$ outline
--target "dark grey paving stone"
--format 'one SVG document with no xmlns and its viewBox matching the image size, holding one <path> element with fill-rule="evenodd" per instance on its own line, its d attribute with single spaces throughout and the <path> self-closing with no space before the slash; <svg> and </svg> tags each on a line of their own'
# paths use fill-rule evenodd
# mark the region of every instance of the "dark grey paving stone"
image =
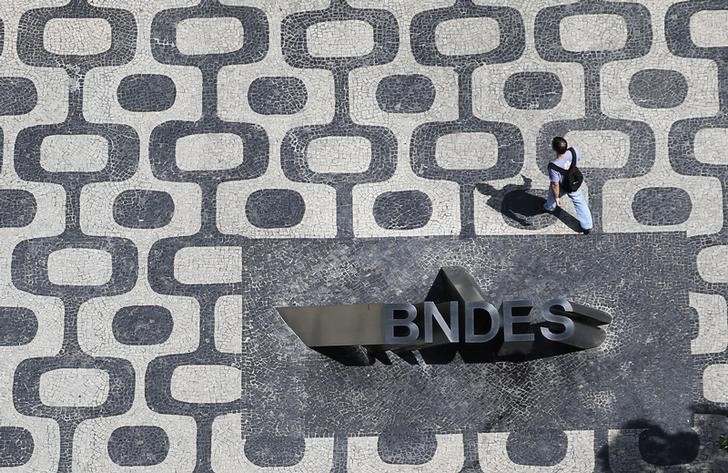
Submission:
<svg viewBox="0 0 728 473">
<path fill-rule="evenodd" d="M 283 467 L 295 465 L 303 458 L 305 451 L 305 441 L 303 437 L 291 436 L 281 436 L 262 434 L 257 434 L 246 438 L 244 452 L 247 458 L 255 464 L 262 467 Z"/>
<path fill-rule="evenodd" d="M 37 90 L 33 81 L 23 77 L 2 77 L 0 80 L 0 115 L 20 115 L 28 113 L 34 109 L 37 104 L 38 100 Z"/>
<path fill-rule="evenodd" d="M 254 80 L 250 85 L 248 92 L 248 101 L 252 110 L 263 115 L 286 115 L 298 113 L 305 107 L 308 99 L 308 94 L 305 84 L 301 79 L 294 77 L 261 77 Z"/>
<path fill-rule="evenodd" d="M 632 99 L 637 106 L 656 109 L 661 108 L 670 108 L 678 106 L 684 102 L 687 96 L 688 90 L 688 84 L 686 79 L 680 72 L 671 70 L 651 69 L 647 69 L 638 72 L 631 77 L 629 85 L 629 92 Z"/>
<path fill-rule="evenodd" d="M 151 50 L 157 62 L 198 68 L 203 79 L 202 117 L 195 122 L 169 121 L 153 129 L 148 150 L 153 172 L 158 179 L 199 184 L 204 198 L 200 233 L 157 241 L 150 252 L 149 279 L 156 292 L 197 298 L 201 309 L 201 342 L 196 352 L 156 357 L 150 362 L 145 388 L 146 402 L 156 413 L 193 416 L 198 426 L 195 471 L 211 471 L 211 421 L 218 415 L 242 411 L 243 432 L 250 434 L 245 453 L 259 465 L 290 466 L 303 456 L 303 435 L 336 435 L 334 471 L 346 471 L 346 434 L 380 435 L 379 454 L 390 463 L 421 463 L 430 458 L 435 447 L 429 432 L 466 433 L 464 471 L 478 471 L 475 431 L 513 431 L 507 448 L 515 462 L 538 465 L 554 464 L 563 450 L 563 429 L 595 430 L 601 452 L 607 429 L 628 428 L 636 416 L 661 424 L 643 434 L 636 456 L 657 465 L 685 464 L 695 457 L 696 438 L 687 428 L 704 363 L 726 363 L 724 354 L 692 357 L 689 344 L 696 331 L 694 311 L 687 306 L 689 290 L 725 294 L 722 285 L 705 285 L 695 273 L 694 248 L 726 243 L 725 233 L 688 239 L 684 234 L 593 236 L 587 239 L 554 237 L 425 238 L 353 241 L 352 186 L 390 180 L 398 166 L 409 165 L 419 177 L 459 184 L 462 235 L 474 237 L 472 187 L 517 175 L 524 163 L 523 131 L 509 123 L 487 122 L 472 116 L 472 70 L 486 63 L 491 67 L 519 60 L 526 46 L 525 16 L 518 9 L 465 2 L 416 14 L 407 32 L 398 10 L 354 8 L 345 0 L 333 0 L 327 9 L 292 14 L 281 21 L 281 38 L 270 38 L 270 20 L 261 9 L 206 1 L 190 8 L 166 8 L 153 18 Z M 140 141 L 134 124 L 89 123 L 82 115 L 82 99 L 94 100 L 82 78 L 91 68 L 126 65 L 138 54 L 136 17 L 128 10 L 96 7 L 94 2 L 74 1 L 62 7 L 32 9 L 15 25 L 0 24 L 0 36 L 16 27 L 18 56 L 26 65 L 66 70 L 79 89 L 69 88 L 69 118 L 61 123 L 25 127 L 16 137 L 13 164 L 21 180 L 62 185 L 66 194 L 66 230 L 62 235 L 24 240 L 13 251 L 11 273 L 14 286 L 35 295 L 61 298 L 66 308 L 63 347 L 57 356 L 24 359 L 14 372 L 12 402 L 20 414 L 55 419 L 61 428 L 59 471 L 71 471 L 75 426 L 82 420 L 126 413 L 134 400 L 135 371 L 126 359 L 85 355 L 78 345 L 75 308 L 90 298 L 128 293 L 137 281 L 136 245 L 123 238 L 89 236 L 80 231 L 78 192 L 85 183 L 125 181 L 138 170 Z M 526 295 L 541 299 L 559 291 L 612 311 L 615 319 L 604 349 L 518 363 L 474 363 L 464 355 L 432 359 L 428 367 L 412 366 L 406 354 L 387 364 L 361 349 L 344 357 L 304 350 L 272 310 L 273 305 L 420 300 L 442 264 L 468 265 L 495 303 L 523 286 Z M 544 171 L 551 136 L 579 130 L 620 130 L 630 137 L 630 157 L 622 169 L 590 169 L 587 175 L 598 228 L 602 185 L 606 180 L 644 176 L 656 159 L 655 131 L 646 123 L 605 117 L 601 110 L 600 67 L 612 61 L 641 58 L 654 46 L 655 8 L 634 2 L 585 1 L 542 8 L 536 16 L 533 41 L 540 56 L 548 62 L 581 64 L 585 74 L 585 118 L 547 122 L 537 137 L 537 162 Z M 287 180 L 333 187 L 336 197 L 338 241 L 250 241 L 219 233 L 214 216 L 215 186 L 223 181 L 254 179 L 267 172 L 270 146 L 280 146 L 282 168 Z M 227 123 L 217 115 L 217 76 L 221 67 L 259 62 L 280 39 L 286 63 L 298 69 L 319 68 L 332 71 L 336 114 L 330 124 L 302 123 L 287 132 L 282 143 L 269 143 L 266 129 L 256 123 Z M 445 67 L 457 74 L 458 118 L 451 121 L 423 123 L 413 132 L 410 157 L 396 155 L 401 138 L 384 124 L 363 126 L 352 121 L 348 76 L 356 69 L 391 63 L 400 51 L 402 35 L 410 35 L 412 52 L 419 65 Z M 665 17 L 666 44 L 674 56 L 715 60 L 719 70 L 721 113 L 711 117 L 686 117 L 670 125 L 668 150 L 672 167 L 679 174 L 716 177 L 728 188 L 726 166 L 700 162 L 693 145 L 699 129 L 728 127 L 725 60 L 728 47 L 705 48 L 691 41 L 690 20 L 697 11 L 726 9 L 724 0 L 674 3 Z M 230 245 L 246 249 L 245 285 L 181 285 L 173 279 L 173 248 Z M 243 403 L 191 404 L 174 401 L 169 392 L 169 373 L 186 364 L 243 366 Z M 38 395 L 40 375 L 56 368 L 98 368 L 110 374 L 110 400 L 96 408 L 67 408 L 43 405 Z M 97 134 L 109 141 L 109 166 L 94 173 L 52 173 L 39 166 L 40 144 L 46 135 Z M 245 161 L 233 170 L 185 171 L 175 166 L 175 140 L 196 133 L 236 133 L 245 143 Z M 97 248 L 113 253 L 113 280 L 99 288 L 52 285 L 47 277 L 47 254 L 62 248 Z M 175 45 L 176 26 L 187 18 L 234 17 L 243 23 L 244 46 L 225 54 L 185 55 Z M 45 48 L 44 31 L 48 21 L 63 18 L 106 18 L 112 29 L 112 48 L 98 55 L 59 55 Z M 628 37 L 623 49 L 598 51 L 565 51 L 559 37 L 561 18 L 587 14 L 617 14 L 624 19 Z M 372 164 L 364 173 L 314 173 L 307 167 L 305 149 L 312 140 L 327 136 L 360 136 L 372 142 Z M 305 36 L 309 26 L 333 20 L 361 20 L 372 26 L 376 47 L 365 57 L 314 57 Z M 485 170 L 454 170 L 437 167 L 434 149 L 440 135 L 473 132 L 494 132 L 499 144 L 497 165 Z M 436 49 L 435 30 L 444 20 L 488 16 L 498 21 L 501 39 L 496 50 L 471 55 L 443 55 Z M 430 78 L 403 69 L 379 82 L 376 92 L 379 107 L 387 113 L 418 113 L 432 108 L 434 87 Z M 299 78 L 273 76 L 255 77 L 247 96 L 251 108 L 259 114 L 300 113 L 310 92 Z M 677 71 L 645 69 L 632 76 L 628 90 L 637 107 L 672 108 L 685 102 L 688 81 Z M 168 194 L 134 190 L 114 200 L 114 219 L 128 228 L 153 229 L 169 224 L 175 208 Z M 300 222 L 306 209 L 301 195 L 284 189 L 268 189 L 252 195 L 244 208 L 251 222 L 263 228 L 287 228 Z M 116 92 L 120 105 L 131 112 L 168 110 L 176 100 L 175 82 L 163 75 L 138 74 L 124 78 Z M 114 318 L 114 336 L 132 345 L 163 343 L 172 328 L 172 316 L 162 307 L 122 309 Z M 527 71 L 509 77 L 502 94 L 514 109 L 548 109 L 558 104 L 564 77 Z M 115 460 L 151 465 L 167 456 L 166 433 L 152 426 L 127 426 L 115 432 L 108 452 Z M 213 347 L 214 304 L 218 296 L 241 293 L 246 297 L 245 354 L 222 354 Z M 383 193 L 375 207 L 375 221 L 386 229 L 417 229 L 431 219 L 431 202 L 415 188 L 407 193 Z M 636 219 L 646 225 L 678 224 L 686 220 L 693 208 L 679 189 L 649 188 L 638 193 L 631 207 Z M 489 197 L 487 204 L 503 213 L 507 224 L 520 229 L 545 229 L 558 218 L 530 210 L 544 194 L 513 187 Z M 0 78 L 0 115 L 29 113 L 44 98 L 28 78 Z M 30 343 L 39 328 L 36 315 L 15 307 L 0 310 L 0 346 Z M 34 220 L 38 207 L 32 193 L 13 190 L 0 192 L 0 227 L 24 227 Z M 24 428 L 0 426 L 0 466 L 23 466 L 33 453 L 33 439 Z"/>
<path fill-rule="evenodd" d="M 393 75 L 383 78 L 377 86 L 376 97 L 379 106 L 383 111 L 391 113 L 421 113 L 430 109 L 434 103 L 435 97 L 435 89 L 431 79 L 426 76 L 418 74 L 410 75 Z"/>
<path fill-rule="evenodd" d="M 260 228 L 285 228 L 294 226 L 301 222 L 304 216 L 306 208 L 303 198 L 299 193 L 288 189 L 264 189 L 253 192 L 248 198 L 245 209 L 246 215 L 250 223 Z"/>
<path fill-rule="evenodd" d="M 169 451 L 169 439 L 164 429 L 156 426 L 122 426 L 113 431 L 107 445 L 107 449 L 109 456 L 114 463 L 121 466 L 151 466 L 159 464 L 165 460 Z"/>
<path fill-rule="evenodd" d="M 170 222 L 174 214 L 175 206 L 172 198 L 167 192 L 139 189 L 125 190 L 117 196 L 114 202 L 113 209 L 114 220 L 120 225 L 130 228 L 148 229 L 163 227 Z"/>
<path fill-rule="evenodd" d="M 176 87 L 174 82 L 170 77 L 157 74 L 135 74 L 122 79 L 117 89 L 117 98 L 121 107 L 127 110 L 135 112 L 153 112 L 166 110 L 170 108 L 174 105 L 176 98 Z"/>
<path fill-rule="evenodd" d="M 29 431 L 21 427 L 0 426 L 0 468 L 19 467 L 26 464 L 31 458 L 33 454 L 35 445 L 32 436 Z"/>
<path fill-rule="evenodd" d="M 397 192 L 389 192 L 381 194 L 375 199 L 373 210 L 375 221 L 381 227 L 387 229 L 415 229 L 423 227 L 429 222 L 432 215 L 432 203 L 428 195 L 420 191 L 399 191 Z"/>
<path fill-rule="evenodd" d="M 35 217 L 37 210 L 37 203 L 33 194 L 25 190 L 13 189 L 0 189 L 0 227 L 23 227 L 29 225 Z"/>
<path fill-rule="evenodd" d="M 395 430 L 387 429 L 379 436 L 378 443 L 378 452 L 382 460 L 388 463 L 397 464 L 422 464 L 431 460 L 435 454 L 437 449 L 437 441 L 433 433 L 419 432 L 415 430 Z"/>
<path fill-rule="evenodd" d="M 128 345 L 150 345 L 164 343 L 172 333 L 174 323 L 170 310 L 162 306 L 148 305 L 122 307 L 118 310 L 113 319 L 112 326 L 114 337 L 121 343 Z"/>
<path fill-rule="evenodd" d="M 692 209 L 691 199 L 688 193 L 684 190 L 679 188 L 661 187 L 653 187 L 639 190 L 635 195 L 632 204 L 632 209 L 635 219 L 640 223 L 644 225 L 675 225 L 686 222 L 690 216 Z"/>
<path fill-rule="evenodd" d="M 507 441 L 507 452 L 512 462 L 522 465 L 549 466 L 557 465 L 563 460 L 567 451 L 568 441 L 564 432 L 558 429 L 540 429 L 534 426 L 533 428 L 527 430 L 511 432 Z"/>
<path fill-rule="evenodd" d="M 38 327 L 38 321 L 33 311 L 29 309 L 20 307 L 0 307 L 0 346 L 13 346 L 24 345 L 31 342 L 37 333 Z"/>
<path fill-rule="evenodd" d="M 563 87 L 558 75 L 550 72 L 525 72 L 514 74 L 508 78 L 504 86 L 504 96 L 508 104 L 512 107 L 519 109 L 550 109 L 555 107 L 560 103 L 563 91 Z"/>
</svg>

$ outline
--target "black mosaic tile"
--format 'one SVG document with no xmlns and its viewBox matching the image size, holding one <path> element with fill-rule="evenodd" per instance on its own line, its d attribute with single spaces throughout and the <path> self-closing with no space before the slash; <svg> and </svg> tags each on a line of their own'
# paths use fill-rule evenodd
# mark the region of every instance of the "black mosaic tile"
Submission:
<svg viewBox="0 0 728 473">
<path fill-rule="evenodd" d="M 114 336 L 119 342 L 128 345 L 150 345 L 164 343 L 169 337 L 172 332 L 174 323 L 172 315 L 168 308 L 158 306 L 128 306 L 122 308 L 115 314 L 112 325 Z"/>
<path fill-rule="evenodd" d="M 304 82 L 296 77 L 262 77 L 254 80 L 251 84 L 248 91 L 248 101 L 252 110 L 263 115 L 270 115 L 281 114 L 285 115 L 299 113 L 305 106 L 308 99 L 308 93 Z"/>
<path fill-rule="evenodd" d="M 163 462 L 167 456 L 169 449 L 169 439 L 163 428 L 152 426 L 145 426 L 125 426 L 117 428 L 112 433 L 107 446 L 109 456 L 114 463 L 120 466 L 134 467 L 139 466 L 152 466 Z"/>
<path fill-rule="evenodd" d="M 563 91 L 563 87 L 557 74 L 546 72 L 526 72 L 524 73 L 517 73 L 509 77 L 504 86 L 504 96 L 508 104 L 512 107 L 519 109 L 551 109 L 555 107 L 560 103 Z"/>
<path fill-rule="evenodd" d="M 636 105 L 645 108 L 672 108 L 680 105 L 685 101 L 688 91 L 688 84 L 686 78 L 678 71 L 654 69 L 648 69 L 637 72 L 630 80 L 629 87 L 629 93 Z"/>
<path fill-rule="evenodd" d="M 0 426 L 0 467 L 6 468 L 23 466 L 30 460 L 33 454 L 35 445 L 32 437 L 29 431 L 21 427 L 16 427 Z"/>
<path fill-rule="evenodd" d="M 177 93 L 175 84 L 173 80 L 167 76 L 156 74 L 135 74 L 122 79 L 117 89 L 117 98 L 120 104 L 124 109 L 135 112 L 151 112 L 167 110 L 174 105 Z"/>
<path fill-rule="evenodd" d="M 32 310 L 20 307 L 0 307 L 0 346 L 9 346 L 24 345 L 31 342 L 37 333 L 38 329 L 38 321 L 36 316 Z"/>
<path fill-rule="evenodd" d="M 249 221 L 254 225 L 261 228 L 280 228 L 291 227 L 300 223 L 303 218 L 306 209 L 303 197 L 298 193 L 294 191 L 286 189 L 265 189 L 256 191 L 249 196 L 246 203 L 245 213 Z"/>
<path fill-rule="evenodd" d="M 0 79 L 0 115 L 20 115 L 28 113 L 34 109 L 38 100 L 37 90 L 33 81 L 22 77 L 4 77 Z"/>
<path fill-rule="evenodd" d="M 113 207 L 113 218 L 119 225 L 130 228 L 149 229 L 162 227 L 169 224 L 174 214 L 175 206 L 172 197 L 166 192 L 137 189 L 123 191 L 116 197 Z"/>
<path fill-rule="evenodd" d="M 304 455 L 305 447 L 303 437 L 264 435 L 253 435 L 247 438 L 245 445 L 244 452 L 247 458 L 260 467 L 282 467 L 293 466 L 300 462 Z"/>
<path fill-rule="evenodd" d="M 379 106 L 383 111 L 391 113 L 421 113 L 430 109 L 434 103 L 435 97 L 435 90 L 434 85 L 430 79 L 426 76 L 418 74 L 411 75 L 394 75 L 386 77 L 379 82 L 376 92 L 376 96 Z"/>
<path fill-rule="evenodd" d="M 411 429 L 395 430 L 386 430 L 379 436 L 378 445 L 378 452 L 384 462 L 396 464 L 418 464 L 430 461 L 436 452 L 437 443 L 434 434 L 423 432 L 419 432 L 415 429 Z"/>
<path fill-rule="evenodd" d="M 378 225 L 387 229 L 416 229 L 424 226 L 429 222 L 432 215 L 432 204 L 428 195 L 419 191 L 400 191 L 381 194 L 375 199 L 373 210 L 375 219 Z"/>
<path fill-rule="evenodd" d="M 507 451 L 510 458 L 513 462 L 522 465 L 547 466 L 551 466 L 559 464 L 567 454 L 568 440 L 563 431 L 556 429 L 540 429 L 535 426 L 528 430 L 512 432 L 508 437 L 507 446 Z"/>
<path fill-rule="evenodd" d="M 678 188 L 646 188 L 640 190 L 634 197 L 632 204 L 632 211 L 637 221 L 642 224 L 647 225 L 674 225 L 682 223 L 688 220 L 692 209 L 691 199 L 689 195 L 685 190 Z"/>
<path fill-rule="evenodd" d="M 25 190 L 13 189 L 2 189 L 0 192 L 0 227 L 24 227 L 30 224 L 36 216 L 37 208 L 37 202 L 33 194 Z"/>
</svg>

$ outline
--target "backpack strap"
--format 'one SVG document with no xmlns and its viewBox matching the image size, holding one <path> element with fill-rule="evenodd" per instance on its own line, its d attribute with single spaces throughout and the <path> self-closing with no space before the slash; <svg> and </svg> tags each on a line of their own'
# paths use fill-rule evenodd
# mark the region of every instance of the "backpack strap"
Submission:
<svg viewBox="0 0 728 473">
<path fill-rule="evenodd" d="M 548 166 L 548 168 L 558 172 L 559 173 L 563 175 L 566 175 L 568 171 L 558 166 L 551 162 L 550 162 Z"/>
<path fill-rule="evenodd" d="M 573 147 L 571 147 L 567 150 L 571 153 L 572 157 L 572 162 L 570 167 L 578 165 L 577 164 L 577 159 L 575 151 Z"/>
<path fill-rule="evenodd" d="M 569 171 L 560 167 L 556 165 L 552 162 L 550 162 L 548 166 L 549 169 L 552 169 L 558 172 L 563 175 L 566 175 Z M 572 146 L 567 150 L 571 153 L 572 157 L 572 162 L 570 167 L 576 165 L 577 158 L 574 150 Z"/>
</svg>

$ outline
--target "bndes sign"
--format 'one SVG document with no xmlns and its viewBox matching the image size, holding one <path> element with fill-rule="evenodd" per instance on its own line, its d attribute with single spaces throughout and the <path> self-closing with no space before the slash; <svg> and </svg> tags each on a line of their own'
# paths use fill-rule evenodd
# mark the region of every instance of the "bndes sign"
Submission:
<svg viewBox="0 0 728 473">
<path fill-rule="evenodd" d="M 537 334 L 548 340 L 561 342 L 568 341 L 574 337 L 576 330 L 576 324 L 573 318 L 580 317 L 588 317 L 593 310 L 560 298 L 551 300 L 544 304 L 539 313 L 535 313 L 532 303 L 528 300 L 504 300 L 499 311 L 489 302 L 465 302 L 462 308 L 460 301 L 452 301 L 439 305 L 429 301 L 422 303 L 420 311 L 414 304 L 384 304 L 383 311 L 384 316 L 383 337 L 385 345 L 413 344 L 419 341 L 429 344 L 435 343 L 434 325 L 450 343 L 486 343 L 494 339 L 503 328 L 504 342 L 515 342 L 534 341 Z M 475 326 L 487 324 L 488 330 L 484 333 L 478 333 Z M 460 328 L 464 318 L 464 338 L 460 338 Z M 542 326 L 534 326 L 539 320 L 547 323 Z M 479 320 L 486 317 L 487 321 Z"/>
<path fill-rule="evenodd" d="M 608 313 L 569 301 L 561 296 L 553 299 L 536 308 L 528 299 L 504 300 L 498 309 L 485 299 L 475 280 L 463 267 L 447 267 L 441 269 L 428 295 L 428 300 L 419 304 L 405 303 L 336 305 L 277 308 L 284 320 L 302 341 L 309 347 L 328 347 L 362 345 L 401 351 L 451 343 L 486 344 L 490 342 L 500 342 L 504 345 L 512 345 L 515 353 L 527 353 L 534 343 L 548 342 L 566 345 L 572 348 L 585 349 L 599 346 L 607 335 L 602 327 L 610 323 L 612 319 Z"/>
</svg>

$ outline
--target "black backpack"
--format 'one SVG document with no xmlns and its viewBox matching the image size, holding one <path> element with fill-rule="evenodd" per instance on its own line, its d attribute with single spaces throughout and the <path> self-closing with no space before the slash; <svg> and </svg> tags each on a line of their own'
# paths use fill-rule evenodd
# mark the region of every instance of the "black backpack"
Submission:
<svg viewBox="0 0 728 473">
<path fill-rule="evenodd" d="M 548 168 L 556 171 L 563 175 L 564 179 L 563 178 L 562 186 L 567 193 L 575 192 L 580 187 L 584 180 L 582 172 L 577 168 L 577 160 L 575 152 L 573 148 L 568 148 L 568 150 L 572 156 L 572 160 L 571 165 L 567 171 L 552 163 L 549 163 Z"/>
</svg>

